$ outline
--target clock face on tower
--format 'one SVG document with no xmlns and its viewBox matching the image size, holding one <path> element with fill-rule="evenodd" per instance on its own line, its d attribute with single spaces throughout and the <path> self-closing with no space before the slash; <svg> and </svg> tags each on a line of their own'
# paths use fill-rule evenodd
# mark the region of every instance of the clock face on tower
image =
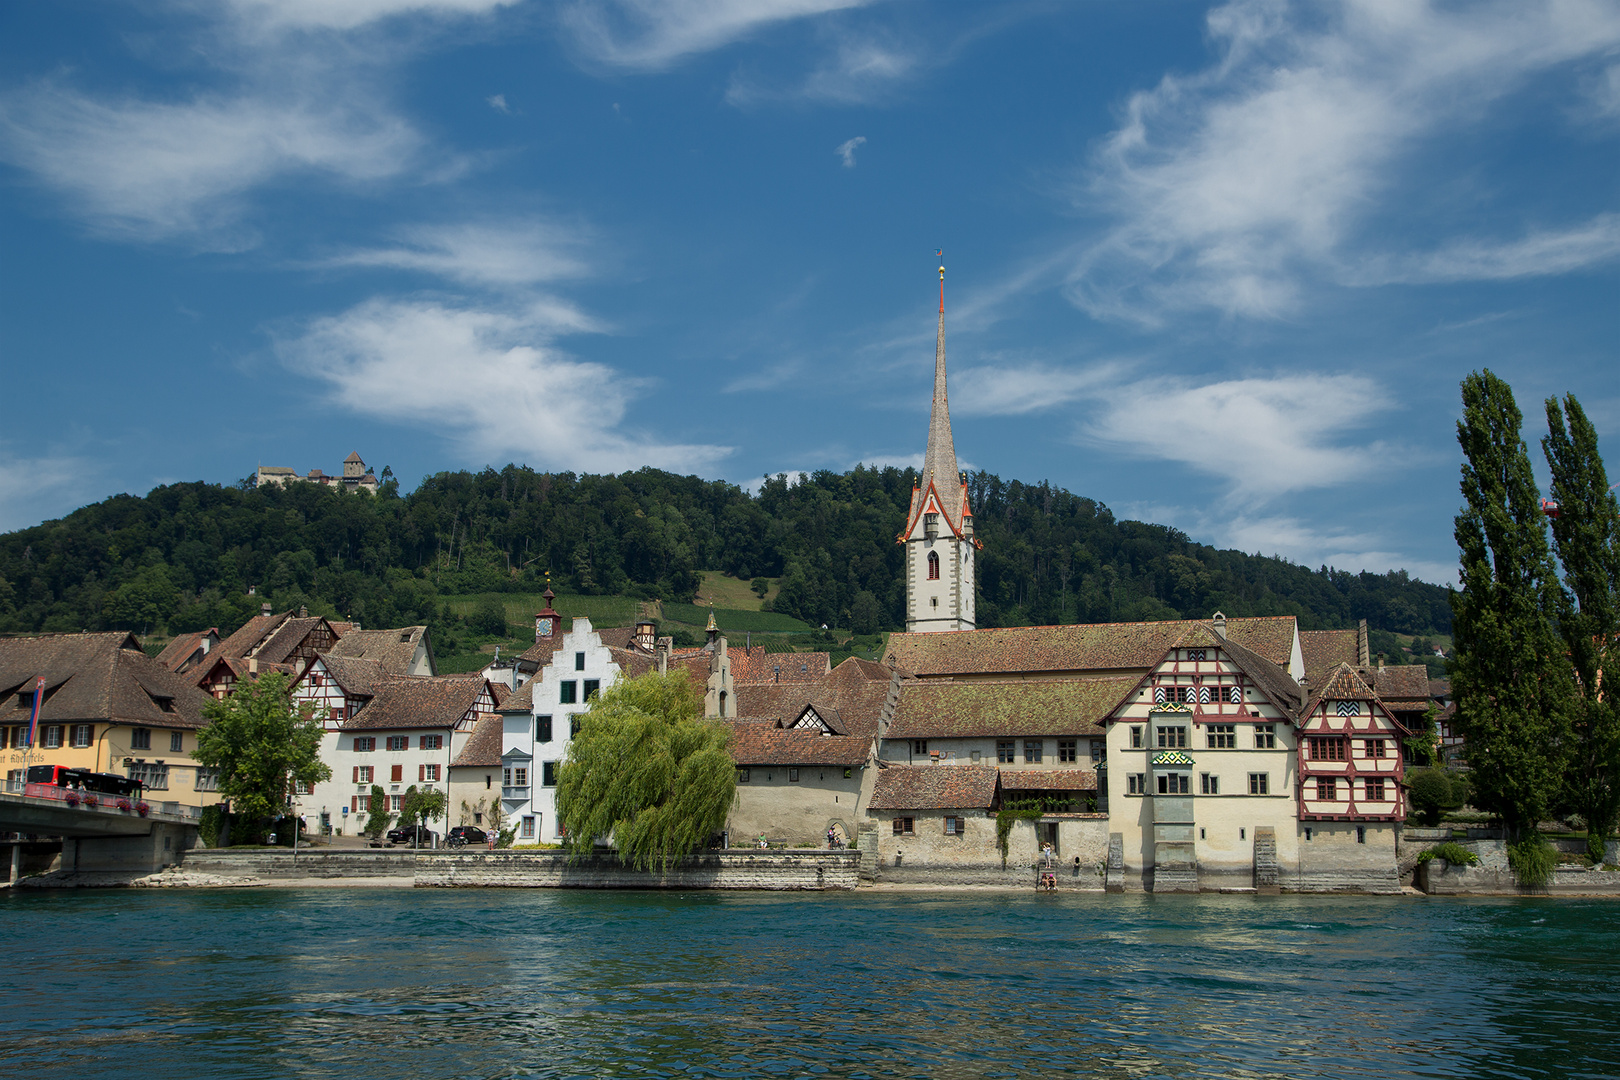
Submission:
<svg viewBox="0 0 1620 1080">
<path fill-rule="evenodd" d="M 553 619 L 549 617 L 541 617 L 537 623 L 537 631 L 542 636 L 550 636 L 553 632 Z"/>
</svg>

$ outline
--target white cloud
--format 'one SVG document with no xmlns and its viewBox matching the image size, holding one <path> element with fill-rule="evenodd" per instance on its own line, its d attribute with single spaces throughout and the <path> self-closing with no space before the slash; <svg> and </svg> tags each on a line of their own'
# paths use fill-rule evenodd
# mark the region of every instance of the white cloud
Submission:
<svg viewBox="0 0 1620 1080">
<path fill-rule="evenodd" d="M 180 104 L 129 99 L 103 101 L 47 83 L 0 98 L 0 155 L 69 197 L 77 210 L 100 228 L 142 239 L 197 233 L 206 246 L 239 247 L 245 240 L 235 229 L 244 193 L 255 186 L 301 174 L 317 174 L 352 183 L 374 182 L 400 174 L 417 158 L 422 141 L 408 123 L 385 112 L 333 103 L 251 96 L 202 95 Z"/>
<path fill-rule="evenodd" d="M 855 152 L 857 148 L 867 142 L 865 136 L 857 136 L 843 142 L 834 150 L 834 154 L 841 157 L 843 166 L 847 168 L 854 168 L 856 164 Z"/>
<path fill-rule="evenodd" d="M 331 385 L 335 405 L 389 421 L 419 425 L 460 443 L 470 459 L 488 462 L 514 456 L 540 468 L 609 473 L 648 465 L 680 472 L 704 472 L 732 451 L 723 446 L 662 443 L 622 430 L 629 402 L 648 386 L 605 365 L 573 359 L 551 345 L 558 336 L 596 329 L 590 318 L 561 301 L 542 301 L 508 310 L 380 298 L 311 324 L 301 336 L 277 344 L 282 360 L 297 372 Z"/>
<path fill-rule="evenodd" d="M 503 94 L 496 94 L 486 98 L 486 102 L 493 109 L 503 114 L 510 114 L 511 110 Z"/>
<path fill-rule="evenodd" d="M 1236 498 L 1257 505 L 1290 492 L 1345 484 L 1369 474 L 1380 446 L 1343 438 L 1389 407 L 1388 395 L 1372 380 L 1356 376 L 1307 374 L 1216 382 L 1198 386 L 1177 378 L 1145 380 L 1100 392 L 1105 405 L 1083 429 L 1090 437 L 1125 449 L 1138 456 L 1178 462 L 1228 481 Z"/>
<path fill-rule="evenodd" d="M 1604 213 L 1572 229 L 1535 231 L 1515 241 L 1497 242 L 1475 239 L 1459 239 L 1430 254 L 1370 261 L 1360 276 L 1368 283 L 1418 283 L 1508 279 L 1568 273 L 1620 258 L 1620 214 Z"/>
<path fill-rule="evenodd" d="M 1456 9 L 1410 0 L 1343 0 L 1332 7 L 1290 6 L 1276 0 L 1238 0 L 1209 14 L 1208 26 L 1222 53 L 1212 68 L 1191 76 L 1170 76 L 1130 100 L 1123 125 L 1101 147 L 1092 183 L 1075 200 L 1084 211 L 1103 207 L 1118 223 L 1080 258 L 1068 281 L 1070 299 L 1095 314 L 1154 322 L 1169 310 L 1206 307 L 1241 316 L 1274 317 L 1297 307 L 1303 278 L 1356 264 L 1359 227 L 1399 180 L 1399 164 L 1441 126 L 1468 123 L 1532 76 L 1620 45 L 1620 8 L 1597 0 L 1504 1 Z"/>
<path fill-rule="evenodd" d="M 420 225 L 398 230 L 398 246 L 356 250 L 331 257 L 322 265 L 390 268 L 430 273 L 467 285 L 508 288 L 582 277 L 589 272 L 582 251 L 586 239 L 581 229 L 535 219 L 484 223 L 462 223 L 450 225 Z"/>
<path fill-rule="evenodd" d="M 98 495 L 97 486 L 101 478 L 97 462 L 69 455 L 38 457 L 18 457 L 0 448 L 0 531 L 9 531 L 29 527 L 61 516 L 93 500 Z"/>
<path fill-rule="evenodd" d="M 988 415 L 1021 415 L 1066 405 L 1110 386 L 1117 378 L 1118 368 L 1111 364 L 1099 364 L 1087 368 L 1071 370 L 1045 365 L 972 367 L 951 375 L 949 391 L 953 414 L 961 416 Z"/>
<path fill-rule="evenodd" d="M 1456 564 L 1416 560 L 1397 551 L 1373 547 L 1388 538 L 1377 532 L 1358 528 L 1323 530 L 1292 517 L 1240 517 L 1216 527 L 1219 546 L 1268 555 L 1280 555 L 1302 565 L 1314 567 L 1324 565 L 1341 569 L 1379 573 L 1403 569 L 1422 580 L 1439 584 L 1456 583 L 1458 568 Z"/>
<path fill-rule="evenodd" d="M 391 18 L 409 15 L 449 18 L 484 15 L 514 4 L 519 0 L 229 0 L 229 7 L 239 20 L 251 26 L 275 30 L 289 29 L 346 31 Z"/>
<path fill-rule="evenodd" d="M 580 49 L 591 59 L 611 66 L 637 70 L 659 70 L 691 54 L 717 49 L 777 23 L 859 6 L 868 0 L 588 0 L 581 0 L 563 11 L 563 24 L 572 32 Z"/>
</svg>

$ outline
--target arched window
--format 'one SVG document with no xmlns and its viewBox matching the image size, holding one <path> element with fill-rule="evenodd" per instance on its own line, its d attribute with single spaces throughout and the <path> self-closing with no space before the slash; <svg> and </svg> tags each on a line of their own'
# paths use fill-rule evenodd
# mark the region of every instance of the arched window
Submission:
<svg viewBox="0 0 1620 1080">
<path fill-rule="evenodd" d="M 937 580 L 940 576 L 940 564 L 937 552 L 928 552 L 928 580 Z"/>
</svg>

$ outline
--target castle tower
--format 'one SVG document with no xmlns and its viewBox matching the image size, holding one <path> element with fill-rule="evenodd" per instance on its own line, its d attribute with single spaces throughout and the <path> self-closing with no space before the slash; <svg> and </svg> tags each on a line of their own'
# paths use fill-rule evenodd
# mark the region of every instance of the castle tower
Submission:
<svg viewBox="0 0 1620 1080">
<path fill-rule="evenodd" d="M 980 545 L 973 535 L 973 520 L 965 481 L 957 466 L 947 401 L 943 291 L 944 269 L 941 265 L 939 315 L 932 409 L 922 475 L 913 491 L 906 529 L 896 539 L 906 547 L 907 632 L 939 632 L 976 629 L 974 553 Z"/>
</svg>

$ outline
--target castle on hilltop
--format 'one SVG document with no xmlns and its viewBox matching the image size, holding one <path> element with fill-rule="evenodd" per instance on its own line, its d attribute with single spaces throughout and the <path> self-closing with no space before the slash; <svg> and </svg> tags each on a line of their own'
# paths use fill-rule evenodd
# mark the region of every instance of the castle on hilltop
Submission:
<svg viewBox="0 0 1620 1080">
<path fill-rule="evenodd" d="M 340 487 L 346 490 L 364 490 L 375 494 L 378 488 L 378 480 L 357 452 L 353 452 L 344 460 L 342 476 L 326 474 L 321 469 L 313 469 L 306 475 L 300 475 L 290 467 L 260 465 L 255 474 L 255 486 L 282 485 L 293 482 L 307 482 Z"/>
</svg>

